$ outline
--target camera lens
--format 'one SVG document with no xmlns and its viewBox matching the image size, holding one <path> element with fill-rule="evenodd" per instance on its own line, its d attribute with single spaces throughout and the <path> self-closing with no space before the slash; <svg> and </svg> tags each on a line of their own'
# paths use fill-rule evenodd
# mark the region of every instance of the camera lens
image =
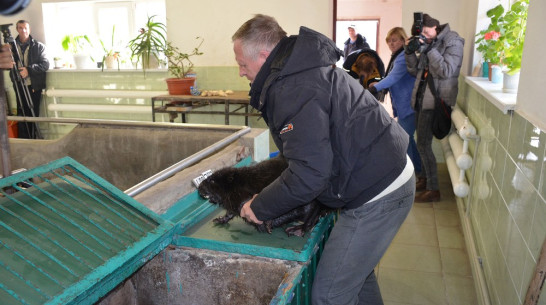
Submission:
<svg viewBox="0 0 546 305">
<path fill-rule="evenodd" d="M 30 2 L 30 0 L 9 0 L 5 1 L 0 2 L 0 15 L 11 15 L 15 14 L 19 12 L 28 6 Z"/>
</svg>

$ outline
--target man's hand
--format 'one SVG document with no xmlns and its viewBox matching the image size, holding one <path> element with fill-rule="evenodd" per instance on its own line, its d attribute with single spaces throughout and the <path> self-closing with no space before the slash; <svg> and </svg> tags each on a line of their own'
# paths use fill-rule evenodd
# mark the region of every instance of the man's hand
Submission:
<svg viewBox="0 0 546 305">
<path fill-rule="evenodd" d="M 241 209 L 240 214 L 241 217 L 246 219 L 247 221 L 252 222 L 258 224 L 262 224 L 263 222 L 257 219 L 257 218 L 252 210 L 250 206 L 257 194 L 255 194 L 250 200 L 245 203 Z"/>
<path fill-rule="evenodd" d="M 9 69 L 13 68 L 14 64 L 11 53 L 10 46 L 7 44 L 0 46 L 0 68 L 3 69 Z"/>
<path fill-rule="evenodd" d="M 29 76 L 28 71 L 26 67 L 23 67 L 19 69 L 21 77 L 24 79 L 28 77 Z"/>
</svg>

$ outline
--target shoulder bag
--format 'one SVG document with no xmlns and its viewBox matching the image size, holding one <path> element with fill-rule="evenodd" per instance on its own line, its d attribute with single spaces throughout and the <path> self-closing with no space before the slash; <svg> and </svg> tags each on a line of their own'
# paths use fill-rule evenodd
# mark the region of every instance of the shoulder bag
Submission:
<svg viewBox="0 0 546 305">
<path fill-rule="evenodd" d="M 439 97 L 438 93 L 435 88 L 432 76 L 429 72 L 427 77 L 430 90 L 434 96 L 435 100 L 434 116 L 432 123 L 432 132 L 434 136 L 438 139 L 442 139 L 450 133 L 451 129 L 451 116 L 452 108 L 448 105 Z"/>
</svg>

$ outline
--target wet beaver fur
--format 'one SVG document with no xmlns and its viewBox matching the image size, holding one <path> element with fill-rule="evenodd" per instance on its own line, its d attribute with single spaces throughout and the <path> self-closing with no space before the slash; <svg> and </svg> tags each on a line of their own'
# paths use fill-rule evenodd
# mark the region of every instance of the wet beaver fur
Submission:
<svg viewBox="0 0 546 305">
<path fill-rule="evenodd" d="M 226 214 L 213 220 L 216 223 L 222 224 L 227 223 L 236 216 L 240 216 L 240 211 L 244 203 L 251 199 L 253 195 L 258 193 L 264 188 L 275 180 L 288 166 L 287 161 L 281 155 L 249 166 L 237 168 L 233 167 L 227 167 L 216 171 L 199 185 L 198 192 L 200 196 L 226 209 Z M 271 233 L 273 228 L 277 228 L 295 221 L 299 221 L 303 224 L 286 228 L 285 231 L 288 235 L 304 236 L 305 233 L 312 229 L 318 221 L 320 217 L 325 215 L 330 210 L 320 203 L 316 199 L 309 203 L 294 209 L 276 218 L 262 222 L 262 224 L 248 223 L 255 226 L 259 232 L 264 232 Z"/>
</svg>

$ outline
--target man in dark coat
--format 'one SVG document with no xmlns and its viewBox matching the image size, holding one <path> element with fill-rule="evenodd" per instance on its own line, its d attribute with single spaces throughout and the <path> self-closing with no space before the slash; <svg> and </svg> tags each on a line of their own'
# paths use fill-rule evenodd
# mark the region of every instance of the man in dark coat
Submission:
<svg viewBox="0 0 546 305">
<path fill-rule="evenodd" d="M 46 52 L 45 45 L 30 36 L 30 26 L 28 21 L 23 20 L 19 20 L 15 26 L 19 35 L 14 39 L 20 54 L 15 54 L 16 50 L 12 46 L 12 52 L 14 52 L 14 58 L 19 58 L 23 65 L 18 67 L 19 76 L 14 75 L 14 70 L 10 70 L 10 75 L 17 98 L 17 115 L 27 117 L 35 117 L 39 116 L 42 90 L 46 88 L 46 72 L 49 68 L 49 62 L 46 56 Z M 39 138 L 39 131 L 35 123 L 23 122 L 18 122 L 18 129 L 19 138 L 28 138 L 30 139 Z"/>
<path fill-rule="evenodd" d="M 343 70 L 334 66 L 342 53 L 328 37 L 302 26 L 298 34 L 288 37 L 273 17 L 257 15 L 241 26 L 232 38 L 240 76 L 251 80 L 250 104 L 261 112 L 276 145 L 287 161 L 288 166 L 277 179 L 243 205 L 239 216 L 256 223 L 271 219 L 316 199 L 328 207 L 340 209 L 339 217 L 322 253 L 312 287 L 312 304 L 355 304 L 365 299 L 368 304 L 382 304 L 381 293 L 373 270 L 388 247 L 412 207 L 415 188 L 415 179 L 413 166 L 406 153 L 409 140 L 407 134 L 376 100 L 359 83 Z"/>
<path fill-rule="evenodd" d="M 348 55 L 355 51 L 357 51 L 366 48 L 370 48 L 369 44 L 366 42 L 366 38 L 356 32 L 356 25 L 353 24 L 348 27 L 349 37 L 344 43 L 344 50 L 343 57 L 344 55 L 344 60 L 347 60 Z"/>
</svg>

